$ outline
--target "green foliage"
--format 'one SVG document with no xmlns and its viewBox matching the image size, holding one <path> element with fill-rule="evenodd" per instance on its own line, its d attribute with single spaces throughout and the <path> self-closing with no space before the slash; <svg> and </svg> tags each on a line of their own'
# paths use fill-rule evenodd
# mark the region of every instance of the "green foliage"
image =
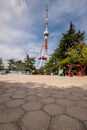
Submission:
<svg viewBox="0 0 87 130">
<path fill-rule="evenodd" d="M 70 26 L 68 30 L 64 35 L 63 33 L 61 40 L 60 38 L 60 43 L 59 43 L 57 48 L 54 51 L 49 60 L 46 64 L 44 68 L 47 70 L 53 71 L 57 70 L 59 66 L 66 67 L 69 65 L 72 65 L 74 68 L 76 65 L 76 64 L 80 63 L 84 66 L 82 67 L 87 66 L 87 45 L 84 43 L 85 39 L 84 32 L 81 32 L 79 29 L 76 33 L 75 27 L 70 21 Z M 75 73 L 76 75 L 76 70 Z"/>
<path fill-rule="evenodd" d="M 87 64 L 87 45 L 86 44 L 78 43 L 78 44 L 67 50 L 69 51 L 66 52 L 68 56 L 69 57 L 73 60 L 72 61 L 73 64 L 80 63 L 84 65 Z"/>
<path fill-rule="evenodd" d="M 15 70 L 16 66 L 16 63 L 14 59 L 9 59 L 8 62 L 8 70 L 10 71 L 11 70 Z"/>
<path fill-rule="evenodd" d="M 21 71 L 25 70 L 24 69 L 24 64 L 22 60 L 19 60 L 15 62 L 16 68 L 16 70 Z"/>
<path fill-rule="evenodd" d="M 36 69 L 35 68 L 34 63 L 35 65 L 35 58 L 30 58 L 29 55 L 26 55 L 24 62 L 24 67 L 25 71 L 32 72 L 32 70 Z"/>
<path fill-rule="evenodd" d="M 23 60 L 25 61 L 19 60 L 9 59 L 8 62 L 8 70 L 15 70 L 20 71 L 24 71 L 33 72 L 31 71 L 35 70 L 35 65 L 34 67 L 35 62 L 35 58 L 30 58 L 29 55 L 26 55 L 25 59 Z"/>
<path fill-rule="evenodd" d="M 4 65 L 1 57 L 0 59 L 0 70 L 4 70 Z"/>
</svg>

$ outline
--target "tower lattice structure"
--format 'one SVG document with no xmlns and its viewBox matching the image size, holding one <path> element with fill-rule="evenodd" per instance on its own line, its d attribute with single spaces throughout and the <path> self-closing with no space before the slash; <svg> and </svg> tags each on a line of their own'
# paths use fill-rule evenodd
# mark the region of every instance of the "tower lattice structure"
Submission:
<svg viewBox="0 0 87 130">
<path fill-rule="evenodd" d="M 48 27 L 48 6 L 46 6 L 46 24 L 45 22 L 46 28 L 44 32 L 44 38 L 40 52 L 40 54 L 38 58 L 37 59 L 39 62 L 38 67 L 41 68 L 39 67 L 43 66 L 43 60 L 45 63 L 48 59 L 48 38 L 49 34 Z"/>
</svg>

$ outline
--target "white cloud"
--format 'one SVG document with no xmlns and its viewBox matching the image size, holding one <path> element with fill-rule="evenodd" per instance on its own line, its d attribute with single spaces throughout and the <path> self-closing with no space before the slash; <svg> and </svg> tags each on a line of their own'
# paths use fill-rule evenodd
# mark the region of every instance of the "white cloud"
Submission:
<svg viewBox="0 0 87 130">
<path fill-rule="evenodd" d="M 0 1 L 0 19 L 1 17 L 0 22 L 5 22 L 11 20 L 15 18 L 21 17 L 26 9 L 27 7 L 26 3 L 24 2 L 26 1 L 20 0 L 5 0 L 7 1 L 4 0 L 2 1 Z"/>
<path fill-rule="evenodd" d="M 9 45 L 7 44 L 0 43 L 0 57 L 3 57 L 4 59 L 4 60 L 12 58 L 19 59 L 21 58 L 21 60 L 24 56 L 24 51 L 20 48 L 14 45 L 10 44 Z"/>
<path fill-rule="evenodd" d="M 68 14 L 68 18 L 70 14 L 71 15 L 74 17 L 75 16 L 79 17 L 77 16 L 82 16 L 85 12 L 86 14 L 87 8 L 86 9 L 87 1 L 85 0 L 81 1 L 83 0 L 67 0 L 63 1 L 59 0 L 60 1 L 54 1 L 54 3 L 53 4 L 49 4 L 51 5 L 49 15 L 51 16 L 49 16 L 51 21 L 55 23 L 57 22 L 61 22 L 61 20 L 65 20 L 62 18 L 65 18 L 66 15 L 66 19 Z"/>
<path fill-rule="evenodd" d="M 35 57 L 39 55 L 41 47 L 41 43 L 36 42 L 32 42 L 32 41 L 28 43 L 27 42 L 26 46 L 24 46 L 26 45 L 22 46 L 27 54 L 28 54 L 32 57 Z"/>
<path fill-rule="evenodd" d="M 0 30 L 1 28 L 0 35 L 0 41 L 2 41 L 6 43 L 10 43 L 8 42 L 12 43 L 16 41 L 16 40 L 20 40 L 28 38 L 29 40 L 29 38 L 32 39 L 36 38 L 37 37 L 33 34 L 29 32 L 25 31 L 22 29 L 13 28 L 9 27 L 5 26 L 7 27 L 3 26 L 5 27 L 1 27 Z"/>
</svg>

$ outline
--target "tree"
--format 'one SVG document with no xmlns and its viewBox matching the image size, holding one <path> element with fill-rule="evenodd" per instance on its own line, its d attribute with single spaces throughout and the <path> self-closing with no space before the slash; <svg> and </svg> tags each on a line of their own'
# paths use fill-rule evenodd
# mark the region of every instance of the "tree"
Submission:
<svg viewBox="0 0 87 130">
<path fill-rule="evenodd" d="M 76 33 L 75 26 L 71 23 L 73 22 L 70 22 L 70 26 L 68 30 L 64 35 L 63 33 L 61 40 L 60 38 L 60 42 L 57 47 L 54 51 L 50 58 L 48 62 L 46 63 L 45 68 L 49 68 L 49 70 L 54 70 L 58 69 L 59 66 L 63 66 L 61 67 L 68 66 L 70 64 L 74 65 L 78 63 L 82 63 L 85 67 L 87 59 L 85 58 L 87 58 L 87 54 L 85 48 L 86 50 L 86 46 L 84 42 L 85 38 L 84 34 L 86 33 L 82 32 L 79 29 Z M 84 55 L 84 59 L 83 57 Z"/>
<path fill-rule="evenodd" d="M 21 71 L 25 70 L 24 69 L 24 62 L 23 64 L 22 60 L 19 60 L 15 62 L 16 68 L 16 70 Z"/>
<path fill-rule="evenodd" d="M 79 43 L 79 42 L 82 43 L 83 43 L 85 39 L 84 32 L 81 32 L 79 29 L 76 33 L 75 27 L 70 21 L 70 26 L 68 31 L 66 32 L 68 33 L 63 34 L 63 36 L 60 41 L 59 46 L 59 52 L 60 56 L 62 51 L 63 54 L 63 57 L 61 58 L 65 57 L 64 58 L 67 56 L 65 52 L 70 48 L 75 45 Z"/>
<path fill-rule="evenodd" d="M 16 68 L 16 63 L 14 59 L 9 59 L 8 62 L 8 70 L 15 70 Z"/>
<path fill-rule="evenodd" d="M 1 57 L 0 59 L 0 70 L 4 70 L 4 65 Z"/>
<path fill-rule="evenodd" d="M 83 70 L 85 75 L 86 73 L 87 75 L 87 45 L 86 44 L 78 43 L 78 44 L 69 49 L 66 53 L 68 54 L 68 56 L 71 61 L 71 63 L 72 65 L 77 64 L 82 64 Z"/>
<path fill-rule="evenodd" d="M 32 72 L 33 69 L 35 69 L 35 65 L 34 67 L 35 62 L 35 58 L 30 58 L 28 54 L 26 54 L 26 56 L 24 60 L 24 65 L 25 71 Z"/>
</svg>

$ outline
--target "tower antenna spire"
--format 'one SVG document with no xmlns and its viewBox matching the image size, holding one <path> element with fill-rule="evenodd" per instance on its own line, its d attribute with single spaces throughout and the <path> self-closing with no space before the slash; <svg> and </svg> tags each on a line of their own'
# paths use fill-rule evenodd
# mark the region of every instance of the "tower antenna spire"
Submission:
<svg viewBox="0 0 87 130">
<path fill-rule="evenodd" d="M 46 5 L 46 27 L 48 31 L 48 5 Z"/>
</svg>

